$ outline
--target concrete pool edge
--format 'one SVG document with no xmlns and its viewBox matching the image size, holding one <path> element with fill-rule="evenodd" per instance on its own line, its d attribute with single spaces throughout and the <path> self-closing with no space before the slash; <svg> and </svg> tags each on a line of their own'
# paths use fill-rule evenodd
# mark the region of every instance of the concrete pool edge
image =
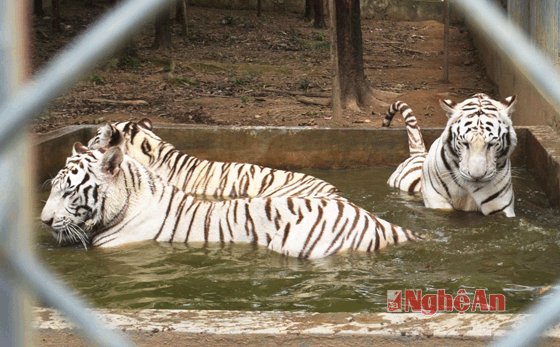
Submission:
<svg viewBox="0 0 560 347">
<path fill-rule="evenodd" d="M 281 169 L 296 170 L 305 168 L 318 169 L 354 169 L 370 167 L 396 167 L 409 156 L 406 128 L 315 128 L 293 127 L 231 127 L 176 125 L 167 126 L 155 126 L 154 131 L 165 140 L 171 142 L 180 150 L 193 156 L 209 160 L 247 162 Z M 518 145 L 512 157 L 513 166 L 526 167 L 535 178 L 555 206 L 560 206 L 560 139 L 558 134 L 549 126 L 524 126 L 515 128 L 518 136 Z M 82 125 L 63 128 L 49 133 L 36 135 L 34 140 L 36 174 L 39 184 L 52 177 L 64 166 L 66 158 L 71 154 L 71 147 L 74 142 L 86 143 L 96 133 L 97 125 Z M 425 144 L 429 146 L 441 133 L 444 128 L 422 128 Z M 54 152 L 62 155 L 53 156 Z"/>
<path fill-rule="evenodd" d="M 250 343 L 251 335 L 289 336 L 293 335 L 329 338 L 344 337 L 375 337 L 387 339 L 428 339 L 432 338 L 451 339 L 472 339 L 489 340 L 506 334 L 510 330 L 522 324 L 529 316 L 525 314 L 485 314 L 473 313 L 461 314 L 457 313 L 437 314 L 431 317 L 416 313 L 324 313 L 257 311 L 158 310 L 138 310 L 100 309 L 93 311 L 95 316 L 106 323 L 110 329 L 120 330 L 129 333 L 139 332 L 156 333 L 229 335 L 245 335 Z M 35 307 L 34 312 L 34 330 L 62 331 L 75 330 L 74 326 L 55 309 Z M 560 341 L 560 324 L 547 330 L 544 336 L 557 342 Z"/>
<path fill-rule="evenodd" d="M 537 126 L 533 127 L 528 127 L 529 131 L 526 140 L 526 163 L 529 171 L 535 178 L 547 195 L 549 199 L 556 207 L 560 207 L 560 137 L 552 128 L 543 126 Z"/>
</svg>

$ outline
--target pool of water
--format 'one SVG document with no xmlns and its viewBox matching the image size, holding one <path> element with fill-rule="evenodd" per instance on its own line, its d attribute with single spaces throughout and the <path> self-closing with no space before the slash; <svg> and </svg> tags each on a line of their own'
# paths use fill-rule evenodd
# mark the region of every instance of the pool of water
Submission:
<svg viewBox="0 0 560 347">
<path fill-rule="evenodd" d="M 479 213 L 437 211 L 424 208 L 421 199 L 388 187 L 385 182 L 394 169 L 377 168 L 364 170 L 340 171 L 305 171 L 337 185 L 349 200 L 382 218 L 425 235 L 427 240 L 388 248 L 373 254 L 352 253 L 318 260 L 301 260 L 289 258 L 249 245 L 192 244 L 186 245 L 149 242 L 113 249 L 84 249 L 80 247 L 59 247 L 46 228 L 37 228 L 37 250 L 39 258 L 63 280 L 97 306 L 109 308 L 140 309 L 285 310 L 300 310 L 316 312 L 386 312 L 386 290 L 423 289 L 423 294 L 434 293 L 441 288 L 454 295 L 462 288 L 472 295 L 476 289 L 488 289 L 487 294 L 505 294 L 507 313 L 517 312 L 540 295 L 538 290 L 552 283 L 560 274 L 560 212 L 555 208 L 551 208 L 545 195 L 526 171 L 516 169 L 514 181 L 517 217 L 483 216 Z M 39 197 L 47 199 L 48 191 Z"/>
</svg>

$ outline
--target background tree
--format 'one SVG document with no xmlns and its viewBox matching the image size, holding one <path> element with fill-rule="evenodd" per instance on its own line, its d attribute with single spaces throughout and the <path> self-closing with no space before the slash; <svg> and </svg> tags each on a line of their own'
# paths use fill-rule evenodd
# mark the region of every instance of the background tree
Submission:
<svg viewBox="0 0 560 347">
<path fill-rule="evenodd" d="M 311 20 L 311 18 L 313 10 L 313 1 L 315 0 L 305 0 L 305 9 L 304 18 L 308 20 Z"/>
<path fill-rule="evenodd" d="M 156 17 L 155 26 L 155 36 L 152 48 L 157 49 L 167 50 L 173 48 L 172 44 L 171 33 L 171 12 L 169 7 L 167 7 Z"/>
<path fill-rule="evenodd" d="M 60 21 L 60 4 L 59 0 L 52 0 L 51 4 L 52 8 L 52 12 L 53 20 L 52 22 L 53 28 L 56 32 L 57 31 L 61 30 Z"/>
<path fill-rule="evenodd" d="M 187 7 L 188 3 L 184 0 L 177 0 L 176 3 L 176 20 L 181 26 L 181 36 L 185 36 L 184 37 L 188 36 L 187 12 Z"/>
<path fill-rule="evenodd" d="M 312 15 L 314 20 L 314 27 L 319 28 L 326 28 L 325 22 L 324 5 L 323 0 L 305 0 L 305 9 L 304 18 L 311 21 Z"/>
<path fill-rule="evenodd" d="M 43 1 L 41 0 L 33 0 L 33 6 L 34 4 L 33 10 L 33 14 L 41 17 L 44 16 Z"/>
<path fill-rule="evenodd" d="M 377 98 L 382 97 L 387 97 L 390 93 L 383 92 L 372 89 L 365 76 L 364 70 L 361 22 L 360 0 L 329 0 L 329 11 L 331 22 L 331 47 L 333 90 L 333 119 L 340 121 L 342 116 L 342 109 L 359 110 L 364 106 L 389 106 Z"/>
<path fill-rule="evenodd" d="M 257 16 L 260 17 L 262 13 L 262 0 L 257 0 Z"/>
<path fill-rule="evenodd" d="M 325 23 L 325 19 L 324 10 L 323 0 L 313 0 L 314 23 L 314 28 L 324 28 L 326 27 Z"/>
</svg>

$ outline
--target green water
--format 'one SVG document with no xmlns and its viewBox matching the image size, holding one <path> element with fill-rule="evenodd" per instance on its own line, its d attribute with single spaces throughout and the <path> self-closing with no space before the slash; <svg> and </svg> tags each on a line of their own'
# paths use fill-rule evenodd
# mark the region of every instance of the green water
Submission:
<svg viewBox="0 0 560 347">
<path fill-rule="evenodd" d="M 385 219 L 429 236 L 427 241 L 398 245 L 373 254 L 347 254 L 319 260 L 301 260 L 289 258 L 248 245 L 195 244 L 189 245 L 148 242 L 123 248 L 83 250 L 79 247 L 58 247 L 47 230 L 38 227 L 38 256 L 62 279 L 97 306 L 109 308 L 148 309 L 301 310 L 316 312 L 386 312 L 386 290 L 422 289 L 425 295 L 441 288 L 454 295 L 462 288 L 472 295 L 475 289 L 488 289 L 488 294 L 505 294 L 507 313 L 517 312 L 539 296 L 539 289 L 554 282 L 560 275 L 560 212 L 550 206 L 544 194 L 526 172 L 518 171 L 514 180 L 516 192 L 516 219 L 497 216 L 485 217 L 478 213 L 448 212 L 425 209 L 421 200 L 388 187 L 385 182 L 394 169 L 369 169 L 352 171 L 305 171 L 337 185 L 351 201 Z"/>
</svg>

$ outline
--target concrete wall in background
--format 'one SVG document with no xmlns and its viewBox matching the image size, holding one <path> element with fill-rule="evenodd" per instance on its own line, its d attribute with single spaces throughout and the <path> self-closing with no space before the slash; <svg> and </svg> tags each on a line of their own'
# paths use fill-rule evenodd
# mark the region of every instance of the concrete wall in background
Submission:
<svg viewBox="0 0 560 347">
<path fill-rule="evenodd" d="M 412 21 L 431 20 L 436 20 L 441 22 L 443 19 L 443 1 L 437 0 L 418 1 L 412 0 L 361 0 L 361 11 L 364 18 Z M 252 10 L 256 10 L 257 0 L 190 0 L 190 5 L 222 8 Z M 273 11 L 278 10 L 289 11 L 304 14 L 305 0 L 262 0 L 263 10 Z M 456 22 L 460 20 L 459 16 L 452 14 L 452 22 Z"/>
<path fill-rule="evenodd" d="M 425 1 L 403 0 L 361 0 L 361 6 L 362 16 L 366 18 L 393 20 L 415 21 L 432 20 L 443 22 L 444 10 L 443 1 Z M 460 18 L 452 11 L 452 22 L 460 21 Z"/>
<path fill-rule="evenodd" d="M 488 42 L 484 37 L 473 31 L 474 42 L 484 63 L 489 77 L 498 86 L 501 98 L 515 94 L 519 97 L 513 119 L 514 125 L 547 125 L 552 127 L 556 132 L 560 133 L 560 116 L 542 95 L 523 75 L 520 70 L 513 66 L 507 57 L 501 55 L 497 48 Z M 507 9 L 509 18 L 525 31 L 531 39 L 544 53 L 560 73 L 559 24 L 559 2 L 544 0 L 507 0 Z"/>
</svg>

